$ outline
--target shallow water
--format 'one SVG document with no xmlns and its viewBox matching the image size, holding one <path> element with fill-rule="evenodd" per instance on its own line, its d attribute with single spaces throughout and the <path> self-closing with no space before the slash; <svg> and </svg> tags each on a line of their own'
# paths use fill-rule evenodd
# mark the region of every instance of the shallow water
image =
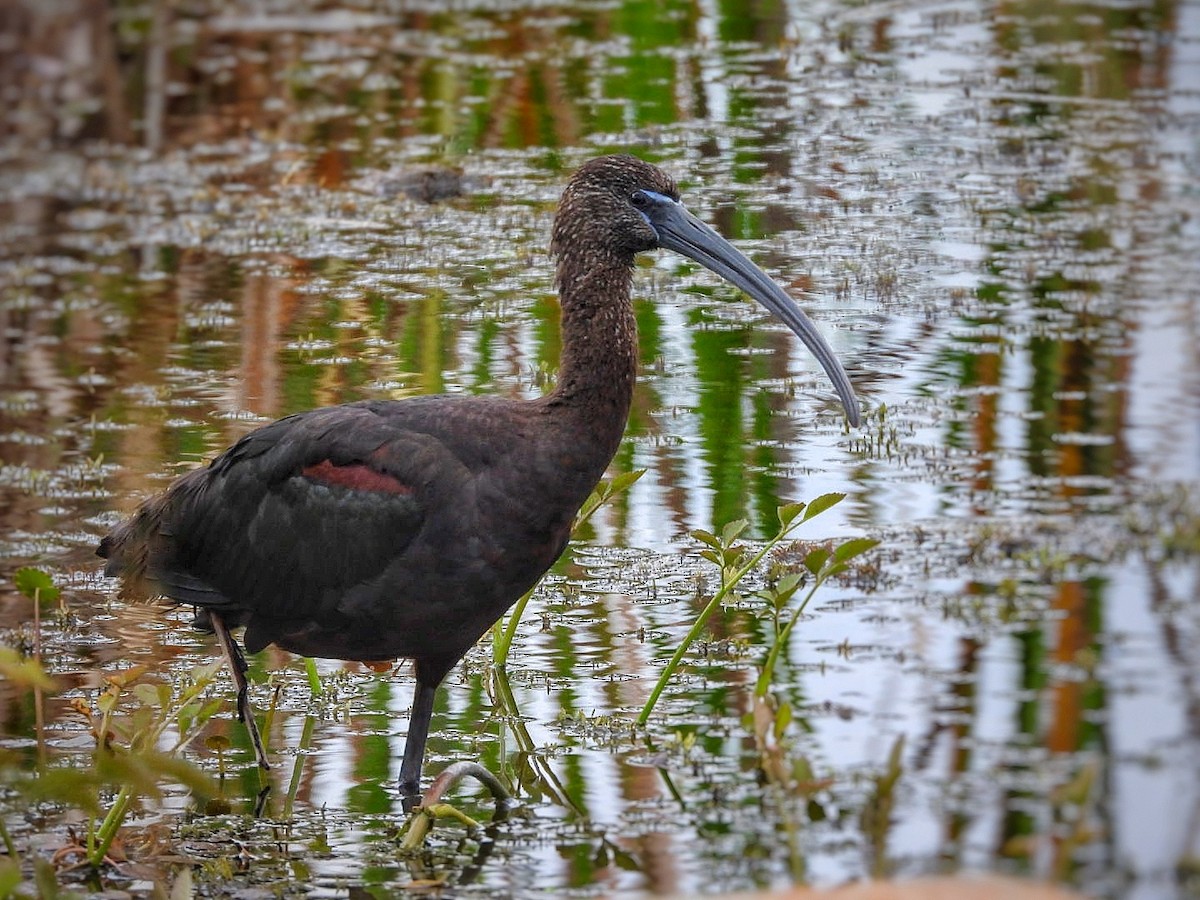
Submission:
<svg viewBox="0 0 1200 900">
<path fill-rule="evenodd" d="M 36 76 L 11 77 L 0 180 L 2 566 L 40 565 L 64 587 L 67 613 L 44 612 L 42 653 L 67 690 L 47 700 L 40 741 L 33 700 L 0 682 L 6 767 L 32 767 L 39 745 L 63 762 L 91 754 L 86 722 L 68 706 L 130 661 L 179 677 L 214 652 L 183 613 L 126 605 L 97 573 L 90 547 L 119 514 L 266 419 L 319 404 L 440 392 L 537 396 L 551 383 L 560 348 L 547 237 L 556 197 L 572 168 L 599 152 L 637 150 L 679 176 L 686 202 L 797 294 L 847 366 L 866 409 L 863 428 L 848 430 L 824 374 L 797 341 L 713 277 L 665 253 L 644 259 L 636 281 L 642 367 L 627 437 L 609 473 L 647 473 L 592 521 L 534 597 L 505 679 L 481 647 L 448 679 L 435 718 L 426 771 L 476 757 L 517 786 L 519 812 L 480 837 L 447 824 L 416 859 L 398 854 L 396 778 L 411 699 L 409 670 L 390 678 L 323 661 L 326 695 L 313 700 L 299 661 L 268 649 L 254 664 L 258 708 L 272 705 L 273 792 L 261 817 L 251 816 L 259 778 L 229 705 L 213 728 L 231 736 L 226 817 L 174 786 L 129 824 L 130 864 L 105 872 L 104 883 L 143 893 L 192 862 L 202 891 L 306 885 L 314 897 L 393 889 L 426 878 L 484 895 L 706 891 L 941 871 L 1006 871 L 1060 880 L 1104 897 L 1191 897 L 1200 867 L 1200 618 L 1197 589 L 1200 364 L 1197 319 L 1200 19 L 1194 6 L 822 2 L 807 5 L 628 3 L 370 6 L 192 5 L 164 21 L 129 5 L 111 32 L 87 15 L 23 12 L 11 25 Z M 745 517 L 756 540 L 771 535 L 778 504 L 832 491 L 848 498 L 799 533 L 807 541 L 870 535 L 882 543 L 852 578 L 825 586 L 807 610 L 774 681 L 773 696 L 796 711 L 776 751 L 756 745 L 752 689 L 769 633 L 749 595 L 716 620 L 645 730 L 630 724 L 717 578 L 687 532 Z M 33 817 L 12 793 L 3 807 L 15 840 L 46 851 L 64 842 L 67 813 L 52 805 Z M 30 606 L 5 581 L 4 643 L 30 647 Z M 171 852 L 133 851 L 158 826 Z M 215 753 L 199 745 L 188 756 L 215 772 Z M 242 846 L 253 862 L 221 868 Z M 772 782 L 772 757 L 794 777 Z"/>
</svg>

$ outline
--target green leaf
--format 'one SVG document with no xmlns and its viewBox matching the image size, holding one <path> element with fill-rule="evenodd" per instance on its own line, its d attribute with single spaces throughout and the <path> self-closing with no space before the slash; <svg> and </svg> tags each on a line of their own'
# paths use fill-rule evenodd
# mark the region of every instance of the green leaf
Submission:
<svg viewBox="0 0 1200 900">
<path fill-rule="evenodd" d="M 785 701 L 781 703 L 774 720 L 773 731 L 776 742 L 782 739 L 786 731 L 787 727 L 793 719 L 793 710 L 790 704 Z"/>
<path fill-rule="evenodd" d="M 642 477 L 647 470 L 642 469 L 619 474 L 613 477 L 611 484 L 611 491 L 615 494 L 626 490 Z"/>
<path fill-rule="evenodd" d="M 218 671 L 224 667 L 225 663 L 222 656 L 217 656 L 212 662 L 194 667 L 186 678 L 176 680 L 176 684 L 179 688 L 179 698 L 178 702 L 180 706 L 186 705 L 205 692 L 212 683 Z"/>
<path fill-rule="evenodd" d="M 34 882 L 37 888 L 37 896 L 43 900 L 56 900 L 64 896 L 59 886 L 54 865 L 48 859 L 38 854 L 34 860 Z"/>
<path fill-rule="evenodd" d="M 120 753 L 98 755 L 96 770 L 105 783 L 132 789 L 134 794 L 159 799 L 162 795 L 162 783 L 166 780 L 174 781 L 201 794 L 211 795 L 217 793 L 209 775 L 193 764 L 182 758 L 150 748 L 146 748 L 136 754 Z"/>
<path fill-rule="evenodd" d="M 804 783 L 815 781 L 815 775 L 808 759 L 803 756 L 799 756 L 793 761 L 792 772 L 793 776 L 797 782 Z"/>
<path fill-rule="evenodd" d="M 104 680 L 109 684 L 119 689 L 123 689 L 136 681 L 149 670 L 148 665 L 136 665 L 128 668 L 106 673 Z"/>
<path fill-rule="evenodd" d="M 709 532 L 702 529 L 695 529 L 690 532 L 691 537 L 715 549 L 720 549 L 720 542 L 716 536 Z"/>
<path fill-rule="evenodd" d="M 181 708 L 177 716 L 180 743 L 185 743 L 191 740 L 199 730 L 205 726 L 208 722 L 224 705 L 224 700 L 220 698 L 212 699 L 205 703 L 198 697 Z"/>
<path fill-rule="evenodd" d="M 724 545 L 728 546 L 736 540 L 748 526 L 748 520 L 744 519 L 738 519 L 730 522 L 725 525 L 722 530 L 721 540 Z"/>
<path fill-rule="evenodd" d="M 135 738 L 140 738 L 145 742 L 153 743 L 157 736 L 153 731 L 156 709 L 151 706 L 139 706 L 129 717 L 128 723 L 129 733 Z"/>
<path fill-rule="evenodd" d="M 176 716 L 176 722 L 182 739 L 186 739 L 190 732 L 193 724 L 196 708 L 195 704 L 188 704 L 180 709 Z"/>
<path fill-rule="evenodd" d="M 847 496 L 843 493 L 833 492 L 821 496 L 811 501 L 804 512 L 802 521 L 806 522 L 827 510 L 843 500 Z"/>
<path fill-rule="evenodd" d="M 78 809 L 92 816 L 100 815 L 99 795 L 105 784 L 91 768 L 82 769 L 55 767 L 41 770 L 36 777 L 20 787 L 26 799 L 34 803 L 41 802 L 59 803 Z"/>
<path fill-rule="evenodd" d="M 817 547 L 810 551 L 806 556 L 804 560 L 805 568 L 814 575 L 818 575 L 831 554 L 825 547 Z"/>
<path fill-rule="evenodd" d="M 315 661 L 312 657 L 303 657 L 306 672 L 306 676 L 312 697 L 319 697 L 323 695 L 324 689 Z"/>
<path fill-rule="evenodd" d="M 30 690 L 37 689 L 50 692 L 56 689 L 55 682 L 38 662 L 32 659 L 24 659 L 14 648 L 0 647 L 0 676 L 17 688 Z"/>
<path fill-rule="evenodd" d="M 701 557 L 713 563 L 719 567 L 723 567 L 723 559 L 716 551 L 707 549 L 700 552 Z"/>
<path fill-rule="evenodd" d="M 775 587 L 775 593 L 779 596 L 791 596 L 795 591 L 805 580 L 805 575 L 800 572 L 791 572 L 780 578 Z"/>
<path fill-rule="evenodd" d="M 795 572 L 782 576 L 775 586 L 758 594 L 772 604 L 777 611 L 782 611 L 799 588 L 805 581 L 807 576 L 803 573 Z"/>
<path fill-rule="evenodd" d="M 793 502 L 777 507 L 777 515 L 782 529 L 786 530 L 794 520 L 808 505 L 804 502 Z"/>
<path fill-rule="evenodd" d="M 724 561 L 724 568 L 728 569 L 735 570 L 739 567 L 746 554 L 745 548 L 739 545 L 723 549 L 721 556 Z"/>
<path fill-rule="evenodd" d="M 24 567 L 17 570 L 13 578 L 14 584 L 23 595 L 32 600 L 37 599 L 43 602 L 51 602 L 57 599 L 60 593 L 59 589 L 55 587 L 49 574 L 42 570 L 31 567 Z"/>
<path fill-rule="evenodd" d="M 603 481 L 599 483 L 582 505 L 575 519 L 574 528 L 578 528 L 590 518 L 597 510 L 614 496 L 626 490 L 644 474 L 645 470 L 638 470 L 616 475 L 611 481 Z"/>
<path fill-rule="evenodd" d="M 614 844 L 612 848 L 613 861 L 617 867 L 625 871 L 640 872 L 643 868 L 634 856 L 618 847 Z"/>
<path fill-rule="evenodd" d="M 834 552 L 834 560 L 840 563 L 846 562 L 868 551 L 878 545 L 879 540 L 868 538 L 855 538 L 847 541 L 837 547 Z"/>
<path fill-rule="evenodd" d="M 598 509 L 602 502 L 602 498 L 596 491 L 587 498 L 577 514 L 574 528 L 577 528 L 589 519 L 593 513 Z"/>
<path fill-rule="evenodd" d="M 223 708 L 225 700 L 219 698 L 211 700 L 202 707 L 196 718 L 196 723 L 199 725 L 205 724 L 218 712 Z"/>
<path fill-rule="evenodd" d="M 0 897 L 5 898 L 14 896 L 15 890 L 22 881 L 21 865 L 16 860 L 6 859 L 0 859 Z"/>
<path fill-rule="evenodd" d="M 159 698 L 158 685 L 147 683 L 142 683 L 134 686 L 132 692 L 137 700 L 146 707 L 156 707 L 159 703 Z"/>
<path fill-rule="evenodd" d="M 204 742 L 205 746 L 209 749 L 218 752 L 223 752 L 230 749 L 232 745 L 231 741 L 227 736 L 220 734 L 213 734 L 206 738 Z"/>
</svg>

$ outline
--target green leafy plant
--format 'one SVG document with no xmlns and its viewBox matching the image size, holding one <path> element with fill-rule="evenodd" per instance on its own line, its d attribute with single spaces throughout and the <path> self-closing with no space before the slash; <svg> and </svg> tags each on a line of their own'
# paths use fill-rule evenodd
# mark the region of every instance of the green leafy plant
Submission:
<svg viewBox="0 0 1200 900">
<path fill-rule="evenodd" d="M 806 572 L 790 573 L 784 576 L 772 587 L 757 594 L 770 603 L 774 614 L 775 638 L 762 665 L 755 689 L 756 696 L 764 697 L 770 687 L 779 655 L 787 646 L 793 629 L 816 592 L 830 579 L 845 572 L 853 559 L 877 546 L 878 540 L 867 538 L 853 538 L 833 548 L 817 547 L 806 555 L 803 564 Z M 801 601 L 788 611 L 793 598 L 803 587 L 808 587 Z M 812 575 L 811 583 L 806 579 Z"/>
<path fill-rule="evenodd" d="M 46 673 L 41 663 L 36 660 L 25 657 L 15 649 L 10 647 L 0 647 L 0 676 L 18 688 L 33 690 L 52 691 L 55 687 L 54 679 Z"/>
<path fill-rule="evenodd" d="M 51 576 L 43 570 L 31 567 L 24 567 L 17 570 L 13 577 L 14 584 L 19 592 L 31 600 L 33 605 L 33 639 L 34 659 L 40 662 L 41 656 L 41 619 L 42 605 L 59 599 L 62 593 L 53 583 Z"/>
<path fill-rule="evenodd" d="M 7 858 L 0 867 L 0 897 L 20 895 L 25 872 L 32 864 L 35 886 L 40 896 L 60 896 L 53 869 L 70 861 L 99 868 L 107 858 L 120 829 L 139 798 L 161 798 L 163 782 L 174 781 L 199 791 L 211 792 L 210 778 L 200 769 L 182 758 L 178 753 L 200 734 L 223 701 L 204 699 L 219 664 L 195 670 L 176 685 L 145 680 L 146 667 L 132 667 L 107 675 L 100 690 L 89 698 L 76 697 L 70 706 L 85 719 L 96 741 L 90 763 L 81 765 L 78 754 L 53 753 L 42 741 L 41 697 L 60 688 L 41 663 L 40 610 L 43 604 L 62 599 L 49 574 L 29 566 L 14 573 L 15 588 L 34 603 L 33 653 L 28 656 L 11 647 L 0 648 L 0 677 L 19 690 L 33 692 L 37 711 L 38 755 L 32 767 L 16 753 L 7 753 L 0 774 L 11 798 L 81 811 L 85 816 L 83 829 L 51 860 L 25 858 L 0 820 L 0 836 Z"/>
<path fill-rule="evenodd" d="M 37 799 L 52 800 L 79 807 L 89 814 L 83 851 L 88 864 L 101 866 L 133 803 L 140 797 L 161 799 L 163 781 L 175 781 L 201 793 L 212 793 L 211 779 L 199 768 L 182 758 L 181 751 L 199 736 L 224 701 L 204 697 L 222 664 L 216 662 L 194 669 L 188 677 L 177 680 L 177 684 L 140 682 L 145 669 L 136 667 L 107 676 L 105 687 L 91 704 L 79 698 L 73 705 L 76 712 L 87 719 L 97 743 L 91 769 L 52 767 L 41 770 L 25 791 Z M 118 789 L 107 811 L 100 808 L 98 788 Z M 120 700 L 128 693 L 134 701 L 132 709 L 122 709 Z"/>
<path fill-rule="evenodd" d="M 885 767 L 882 772 L 872 778 L 873 785 L 860 814 L 860 826 L 871 850 L 871 873 L 873 877 L 884 877 L 890 874 L 887 853 L 887 843 L 892 829 L 896 799 L 896 787 L 904 772 L 903 759 L 905 740 L 904 735 L 899 735 L 893 742 Z"/>
<path fill-rule="evenodd" d="M 830 492 L 811 501 L 786 504 L 777 508 L 778 531 L 754 552 L 739 541 L 748 524 L 744 519 L 725 524 L 719 535 L 703 530 L 694 530 L 691 535 L 705 546 L 699 554 L 719 568 L 720 586 L 703 608 L 662 672 L 637 720 L 639 727 L 646 724 L 667 685 L 678 669 L 691 646 L 701 634 L 712 616 L 750 573 L 797 528 L 840 502 L 846 495 Z M 781 648 L 785 646 L 793 627 L 814 594 L 828 579 L 844 571 L 851 560 L 877 544 L 873 539 L 855 538 L 830 551 L 822 548 L 810 552 L 805 561 L 806 572 L 786 574 L 774 586 L 758 594 L 771 604 L 776 625 L 776 636 L 763 665 L 755 692 L 760 696 L 767 690 Z M 788 606 L 810 576 L 814 576 L 802 600 L 788 616 Z"/>
<path fill-rule="evenodd" d="M 35 602 L 53 602 L 60 598 L 60 590 L 54 586 L 51 576 L 43 570 L 31 567 L 24 567 L 16 571 L 13 579 L 14 584 L 21 593 Z"/>
</svg>

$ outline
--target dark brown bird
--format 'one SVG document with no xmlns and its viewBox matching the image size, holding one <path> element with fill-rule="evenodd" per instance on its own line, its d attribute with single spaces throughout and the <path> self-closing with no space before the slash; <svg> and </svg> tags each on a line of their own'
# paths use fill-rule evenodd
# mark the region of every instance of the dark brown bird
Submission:
<svg viewBox="0 0 1200 900">
<path fill-rule="evenodd" d="M 858 407 L 849 379 L 811 322 L 772 279 L 681 205 L 674 180 L 654 166 L 627 155 L 593 159 L 578 170 L 563 193 L 552 236 L 562 314 L 563 348 L 556 389 L 538 400 L 436 396 L 390 401 L 365 401 L 288 416 L 249 433 L 205 467 L 185 474 L 102 540 L 97 551 L 131 596 L 160 595 L 198 608 L 218 637 L 237 684 L 239 716 L 250 730 L 260 765 L 268 766 L 248 701 L 244 659 L 228 629 L 245 626 L 244 645 L 251 654 L 273 644 L 300 655 L 362 661 L 413 658 L 417 685 L 399 783 L 404 796 L 417 795 L 435 691 L 444 676 L 492 624 L 547 571 L 564 549 L 576 513 L 619 448 L 638 370 L 636 330 L 630 296 L 635 254 L 662 247 L 681 253 L 726 278 L 780 317 L 816 355 L 833 381 L 851 424 L 858 425 Z"/>
</svg>

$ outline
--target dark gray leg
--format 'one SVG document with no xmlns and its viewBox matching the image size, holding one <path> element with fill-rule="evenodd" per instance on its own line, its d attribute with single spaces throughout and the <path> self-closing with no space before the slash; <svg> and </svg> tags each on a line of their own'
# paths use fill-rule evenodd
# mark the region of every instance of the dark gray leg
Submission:
<svg viewBox="0 0 1200 900">
<path fill-rule="evenodd" d="M 429 683 L 422 679 L 418 666 L 417 680 L 410 722 L 400 774 L 399 786 L 402 796 L 406 799 L 419 797 L 421 773 L 436 690 L 438 682 Z"/>
<path fill-rule="evenodd" d="M 248 684 L 245 676 L 248 666 L 240 649 L 224 623 L 222 616 L 212 610 L 208 610 L 208 617 L 234 679 L 237 690 L 238 718 L 247 728 L 254 748 L 259 766 L 267 771 L 270 767 L 248 696 Z"/>
</svg>

